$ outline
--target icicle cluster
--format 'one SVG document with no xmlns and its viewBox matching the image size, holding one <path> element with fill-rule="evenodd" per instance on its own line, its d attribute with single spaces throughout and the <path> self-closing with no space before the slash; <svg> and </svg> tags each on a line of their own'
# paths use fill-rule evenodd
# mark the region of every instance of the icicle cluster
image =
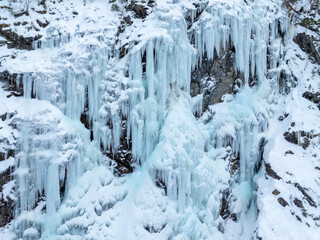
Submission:
<svg viewBox="0 0 320 240">
<path fill-rule="evenodd" d="M 22 78 L 25 97 L 29 98 L 33 97 L 42 100 L 48 100 L 54 105 L 60 108 L 67 117 L 76 120 L 83 118 L 92 130 L 94 139 L 98 148 L 108 149 L 112 148 L 116 150 L 119 146 L 121 130 L 121 104 L 117 101 L 121 101 L 125 102 L 125 97 L 123 100 L 119 100 L 123 86 L 117 78 L 117 73 L 114 67 L 114 59 L 112 59 L 112 49 L 99 46 L 103 41 L 85 45 L 79 45 L 80 50 L 75 57 L 71 51 L 68 56 L 68 45 L 57 58 L 57 64 L 62 66 L 56 74 L 52 72 L 24 74 Z M 42 48 L 51 47 L 52 44 L 44 42 L 41 46 Z M 62 44 L 58 42 L 54 46 Z"/>
<path fill-rule="evenodd" d="M 76 182 L 88 165 L 87 153 L 90 148 L 89 138 L 89 134 L 87 130 L 79 124 L 72 124 L 54 107 L 43 109 L 43 102 L 35 101 L 30 101 L 29 103 L 21 106 L 23 108 L 30 107 L 30 104 L 39 104 L 40 108 L 33 106 L 33 110 L 24 115 L 18 114 L 14 120 L 14 124 L 21 133 L 18 142 L 15 159 L 15 167 L 14 176 L 16 180 L 18 188 L 17 187 L 18 200 L 16 204 L 16 217 L 15 226 L 17 230 L 18 237 L 34 237 L 40 235 L 45 231 L 42 215 L 44 210 L 49 217 L 53 219 L 60 204 L 62 198 Z M 97 161 L 99 157 L 97 152 L 91 150 L 90 157 L 91 162 Z M 50 222 L 52 229 L 58 223 Z"/>
<path fill-rule="evenodd" d="M 119 147 L 122 133 L 122 120 L 127 120 L 126 139 L 132 142 L 132 156 L 140 164 L 146 163 L 154 181 L 161 185 L 170 199 L 177 201 L 177 212 L 184 212 L 190 205 L 205 210 L 203 222 L 209 225 L 219 218 L 219 210 L 221 206 L 221 190 L 227 187 L 226 156 L 231 153 L 240 159 L 238 184 L 245 183 L 245 188 L 252 193 L 254 188 L 253 178 L 263 150 L 260 145 L 268 124 L 268 119 L 271 114 L 268 98 L 271 90 L 266 80 L 267 69 L 277 67 L 280 61 L 278 57 L 282 40 L 286 40 L 288 21 L 282 12 L 280 5 L 272 3 L 261 8 L 262 1 L 238 4 L 214 1 L 202 5 L 200 17 L 191 16 L 193 24 L 189 30 L 189 37 L 185 18 L 174 11 L 159 8 L 152 18 L 147 20 L 152 26 L 145 38 L 131 49 L 129 55 L 121 61 L 127 61 L 127 78 L 117 68 L 119 63 L 113 53 L 114 42 L 103 41 L 100 37 L 85 45 L 79 44 L 78 55 L 68 51 L 69 38 L 55 38 L 37 46 L 43 48 L 63 48 L 52 61 L 61 68 L 55 72 L 23 74 L 22 78 L 25 97 L 49 101 L 56 106 L 69 118 L 77 122 L 85 115 L 97 149 L 110 150 L 115 153 Z M 67 188 L 76 180 L 83 171 L 83 160 L 86 156 L 85 150 L 91 141 L 87 131 L 80 137 L 74 133 L 52 137 L 54 127 L 58 126 L 59 122 L 50 122 L 49 125 L 40 124 L 38 128 L 26 125 L 26 137 L 20 140 L 20 152 L 17 156 L 16 173 L 19 196 L 19 226 L 26 236 L 35 236 L 44 223 L 29 223 L 25 213 L 35 208 L 41 198 L 46 199 L 46 213 L 54 215 L 60 204 L 60 195 L 61 183 L 65 182 Z M 206 121 L 205 116 L 197 123 L 193 114 L 200 116 L 202 108 L 202 94 L 192 99 L 189 97 L 191 71 L 200 64 L 205 55 L 212 61 L 228 44 L 234 47 L 235 69 L 244 74 L 245 86 L 236 97 L 228 96 L 218 109 L 210 108 L 211 112 L 215 112 L 214 120 Z M 259 81 L 260 85 L 255 89 L 249 89 L 248 84 L 250 77 Z M 244 201 L 244 205 L 251 201 L 252 195 Z M 268 15 L 271 10 L 273 18 Z M 194 41 L 194 49 L 190 43 Z M 85 139 L 84 143 L 78 139 Z M 220 173 L 217 169 L 224 169 Z"/>
<path fill-rule="evenodd" d="M 288 21 L 280 4 L 272 4 L 261 7 L 261 1 L 248 4 L 234 5 L 230 3 L 221 2 L 209 3 L 191 28 L 189 36 L 191 40 L 194 39 L 197 52 L 197 64 L 201 64 L 204 55 L 213 60 L 228 43 L 234 47 L 234 68 L 244 74 L 245 86 L 236 97 L 227 96 L 223 105 L 219 105 L 219 109 L 211 108 L 214 113 L 213 120 L 203 120 L 209 123 L 204 127 L 209 135 L 206 139 L 206 144 L 202 145 L 200 136 L 196 137 L 199 126 L 190 120 L 185 108 L 197 113 L 201 105 L 197 97 L 192 100 L 193 104 L 187 103 L 175 105 L 170 112 L 174 112 L 179 108 L 186 112 L 180 112 L 173 117 L 169 114 L 161 131 L 159 142 L 149 161 L 151 173 L 156 181 L 160 182 L 164 186 L 168 196 L 178 202 L 177 208 L 181 211 L 185 210 L 188 206 L 193 205 L 199 208 L 213 206 L 218 210 L 221 206 L 221 197 L 214 197 L 213 193 L 218 194 L 227 183 L 223 182 L 218 176 L 213 176 L 207 169 L 217 170 L 215 164 L 224 165 L 218 161 L 226 157 L 230 154 L 240 159 L 240 166 L 236 183 L 242 191 L 249 194 L 235 196 L 242 206 L 234 211 L 238 213 L 246 212 L 250 206 L 254 208 L 254 183 L 253 178 L 259 169 L 262 157 L 264 144 L 264 134 L 267 130 L 268 120 L 272 115 L 270 94 L 273 92 L 266 78 L 268 69 L 277 67 L 281 61 L 280 54 L 281 42 L 286 42 L 287 37 Z M 258 81 L 259 85 L 254 90 L 248 87 L 250 77 Z M 211 181 L 220 185 L 220 189 L 208 184 L 204 187 L 201 183 Z M 180 123 L 176 123 L 177 116 L 183 116 Z M 219 218 L 217 212 L 212 212 L 214 219 Z M 202 152 L 209 151 L 205 155 L 198 153 L 199 148 Z M 188 133 L 181 125 L 188 126 Z M 273 17 L 268 16 L 274 10 Z M 198 144 L 192 141 L 197 138 Z M 180 138 L 180 132 L 185 136 Z M 183 142 L 186 137 L 188 143 Z M 191 141 L 195 145 L 188 145 Z M 179 129 L 177 133 L 174 129 Z M 170 82 L 170 78 L 166 81 Z"/>
<path fill-rule="evenodd" d="M 154 149 L 159 137 L 159 131 L 163 123 L 168 105 L 170 100 L 173 100 L 183 92 L 189 93 L 190 89 L 190 80 L 192 65 L 193 50 L 188 40 L 185 21 L 181 16 L 174 20 L 169 16 L 160 16 L 160 21 L 157 25 L 162 31 L 162 35 L 149 38 L 146 43 L 142 43 L 132 50 L 129 61 L 129 84 L 128 124 L 127 133 L 132 139 L 132 151 L 134 158 L 143 163 L 150 155 Z"/>
<path fill-rule="evenodd" d="M 259 81 L 263 80 L 267 72 L 267 58 L 270 57 L 270 67 L 275 67 L 278 59 L 274 53 L 274 48 L 268 56 L 268 48 L 270 43 L 271 47 L 281 35 L 285 35 L 288 28 L 288 19 L 284 16 L 283 11 L 277 4 L 272 4 L 260 7 L 265 4 L 259 1 L 248 4 L 236 4 L 224 2 L 215 2 L 209 4 L 199 18 L 198 22 L 191 28 L 191 35 L 195 40 L 195 46 L 198 52 L 199 61 L 198 64 L 200 64 L 205 53 L 209 60 L 218 55 L 221 50 L 226 48 L 228 42 L 234 47 L 235 56 L 235 60 L 234 64 L 235 70 L 242 72 L 244 76 L 245 83 L 248 85 L 249 77 L 255 78 Z M 282 17 L 276 18 L 270 18 L 270 12 L 274 12 L 275 15 L 279 14 Z"/>
</svg>

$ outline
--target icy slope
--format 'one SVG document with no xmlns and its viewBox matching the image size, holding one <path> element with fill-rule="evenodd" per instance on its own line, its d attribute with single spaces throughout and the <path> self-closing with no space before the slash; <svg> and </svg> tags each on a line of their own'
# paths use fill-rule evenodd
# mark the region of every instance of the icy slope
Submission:
<svg viewBox="0 0 320 240">
<path fill-rule="evenodd" d="M 10 209 L 1 224 L 0 236 L 5 239 L 259 239 L 316 239 L 320 237 L 319 222 L 318 126 L 319 110 L 314 102 L 319 88 L 319 65 L 312 62 L 293 40 L 301 30 L 289 25 L 288 10 L 281 0 L 231 1 L 220 0 L 200 1 L 97 1 L 34 1 L 28 5 L 5 0 L 1 2 L 0 34 L 6 39 L 1 47 L 0 69 L 2 85 L 0 114 L 1 118 L 1 209 Z M 203 106 L 207 91 L 222 91 L 216 105 Z M 193 78 L 195 71 L 200 81 L 199 96 L 190 97 Z M 227 87 L 218 82 L 218 74 L 231 76 Z M 308 88 L 314 95 L 304 94 Z M 221 71 L 232 71 L 237 74 L 228 74 Z"/>
</svg>

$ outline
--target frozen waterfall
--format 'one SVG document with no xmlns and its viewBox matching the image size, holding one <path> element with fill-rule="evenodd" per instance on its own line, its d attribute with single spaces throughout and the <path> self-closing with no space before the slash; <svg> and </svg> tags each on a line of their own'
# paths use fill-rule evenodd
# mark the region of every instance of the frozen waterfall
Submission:
<svg viewBox="0 0 320 240">
<path fill-rule="evenodd" d="M 139 204 L 135 194 L 150 191 L 150 198 L 158 198 L 162 201 L 150 200 L 164 220 L 175 222 L 167 225 L 156 221 L 129 229 L 135 234 L 129 239 L 139 239 L 139 227 L 150 233 L 165 230 L 170 239 L 223 239 L 223 233 L 234 226 L 241 239 L 249 239 L 254 230 L 254 222 L 257 212 L 255 196 L 255 177 L 261 167 L 269 117 L 273 117 L 273 107 L 279 93 L 279 75 L 271 73 L 282 62 L 281 55 L 288 36 L 289 21 L 280 1 L 274 0 L 267 2 L 262 0 L 234 1 L 213 0 L 202 6 L 201 12 L 194 10 L 187 1 L 159 2 L 138 29 L 137 40 L 128 42 L 128 54 L 119 57 L 122 45 L 115 39 L 118 29 L 110 23 L 103 31 L 77 32 L 72 36 L 52 33 L 51 37 L 34 43 L 34 53 L 41 63 L 44 58 L 48 64 L 38 69 L 26 66 L 15 79 L 15 84 L 23 87 L 25 100 L 30 105 L 24 107 L 33 111 L 18 117 L 17 128 L 21 131 L 16 151 L 14 176 L 17 186 L 17 201 L 14 227 L 18 239 L 83 239 L 102 226 L 113 230 L 112 221 L 128 220 L 116 206 L 119 201 L 135 209 Z M 190 94 L 191 72 L 200 67 L 205 56 L 212 61 L 229 47 L 233 48 L 234 70 L 242 74 L 241 83 L 232 94 L 225 95 L 222 102 L 211 106 L 202 114 L 202 94 L 192 98 Z M 124 142 L 131 147 L 133 173 L 118 179 L 111 172 L 110 164 Z M 225 224 L 220 212 L 223 207 L 223 201 L 229 201 L 228 211 L 239 221 Z M 94 219 L 104 215 L 103 211 L 110 211 L 110 224 Z M 93 189 L 99 192 L 100 202 L 87 195 Z M 118 239 L 106 230 L 105 239 Z M 186 18 L 191 11 L 192 21 L 187 24 Z M 142 190 L 140 180 L 146 182 L 146 190 Z M 147 207 L 141 207 L 137 212 L 147 212 Z M 89 198 L 87 207 L 80 199 Z M 139 199 L 146 205 L 147 200 Z M 89 173 L 98 175 L 89 177 Z M 177 221 L 171 219 L 174 215 Z"/>
</svg>

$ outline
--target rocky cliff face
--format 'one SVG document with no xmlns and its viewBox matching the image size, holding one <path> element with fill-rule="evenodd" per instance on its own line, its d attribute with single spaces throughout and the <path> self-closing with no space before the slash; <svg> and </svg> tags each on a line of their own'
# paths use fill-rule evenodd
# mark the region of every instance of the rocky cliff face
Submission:
<svg viewBox="0 0 320 240">
<path fill-rule="evenodd" d="M 320 114 L 319 2 L 308 0 L 289 1 L 271 0 L 152 1 L 22 1 L 1 0 L 0 8 L 0 239 L 249 239 L 316 239 L 320 237 L 319 225 L 320 185 L 319 174 Z"/>
</svg>

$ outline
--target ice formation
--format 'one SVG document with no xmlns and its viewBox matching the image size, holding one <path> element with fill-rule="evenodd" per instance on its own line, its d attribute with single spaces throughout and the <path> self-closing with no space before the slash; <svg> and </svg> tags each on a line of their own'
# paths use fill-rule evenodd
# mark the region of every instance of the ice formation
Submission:
<svg viewBox="0 0 320 240">
<path fill-rule="evenodd" d="M 31 64 L 26 52 L 18 60 L 25 64 L 15 79 L 15 85 L 23 87 L 25 101 L 30 106 L 17 106 L 19 113 L 12 118 L 20 133 L 18 140 L 13 173 L 17 188 L 16 216 L 12 227 L 18 239 L 234 239 L 250 239 L 256 228 L 255 222 L 257 218 L 256 179 L 262 164 L 269 122 L 274 115 L 274 107 L 281 92 L 279 68 L 283 73 L 283 49 L 288 42 L 289 22 L 281 0 L 231 1 L 211 0 L 196 10 L 189 1 L 159 1 L 145 21 L 136 23 L 140 32 L 135 35 L 138 41 L 118 43 L 114 37 L 117 33 L 117 21 L 107 20 L 105 28 L 77 29 L 73 35 L 64 35 L 48 29 L 48 38 L 34 43 L 33 53 L 38 62 Z M 190 92 L 191 71 L 200 67 L 204 57 L 213 60 L 230 45 L 234 52 L 234 68 L 244 76 L 236 94 L 226 94 L 221 104 L 209 106 L 208 112 L 202 113 L 202 93 L 191 99 Z M 135 172 L 128 176 L 117 178 L 107 166 L 109 162 L 102 153 L 116 154 L 124 138 L 131 147 Z M 226 197 L 231 201 L 230 210 L 241 224 L 225 223 L 219 212 Z M 101 8 L 113 18 L 118 18 L 109 5 Z M 129 47 L 127 55 L 120 56 L 121 48 L 127 43 Z M 239 169 L 231 170 L 230 161 L 239 164 Z M 86 117 L 87 130 L 79 121 Z M 126 208 L 131 208 L 136 215 L 125 212 Z M 235 226 L 237 238 L 229 231 Z M 191 14 L 191 24 L 185 21 Z M 9 111 L 0 109 L 2 114 Z"/>
</svg>

